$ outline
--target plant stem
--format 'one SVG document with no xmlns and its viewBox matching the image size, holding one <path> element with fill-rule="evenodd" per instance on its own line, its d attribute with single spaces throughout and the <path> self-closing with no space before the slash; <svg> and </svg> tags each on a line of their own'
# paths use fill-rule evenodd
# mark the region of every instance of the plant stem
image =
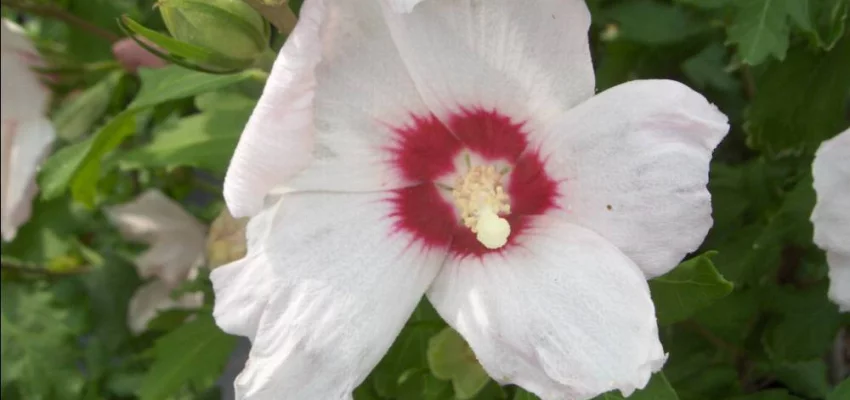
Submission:
<svg viewBox="0 0 850 400">
<path fill-rule="evenodd" d="M 1 4 L 21 12 L 33 14 L 58 20 L 112 43 L 122 39 L 119 35 L 113 33 L 71 13 L 64 9 L 53 5 L 39 4 L 30 4 L 25 1 L 15 0 L 2 0 Z"/>
</svg>

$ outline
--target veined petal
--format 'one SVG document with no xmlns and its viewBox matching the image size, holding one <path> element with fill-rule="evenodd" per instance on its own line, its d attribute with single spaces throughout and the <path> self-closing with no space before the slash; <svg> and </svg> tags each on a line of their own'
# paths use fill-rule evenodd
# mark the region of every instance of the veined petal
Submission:
<svg viewBox="0 0 850 400">
<path fill-rule="evenodd" d="M 237 398 L 257 400 L 280 398 L 282 393 L 292 399 L 350 399 L 351 392 L 368 374 L 386 352 L 440 267 L 446 251 L 425 248 L 415 243 L 407 233 L 397 230 L 391 217 L 393 204 L 381 193 L 315 193 L 305 192 L 285 195 L 271 216 L 265 237 L 249 240 L 248 256 L 242 261 L 214 270 L 211 276 L 217 293 L 226 303 L 216 304 L 215 317 L 229 332 L 255 332 L 248 364 L 235 382 Z M 249 227 L 249 236 L 260 229 L 261 222 Z M 262 279 L 275 280 L 270 286 L 257 285 Z M 255 318 L 260 304 L 265 304 L 260 316 Z M 258 277 L 246 277 L 242 274 L 258 274 Z M 237 281 L 245 282 L 241 288 Z"/>
<path fill-rule="evenodd" d="M 699 94 L 676 81 L 646 80 L 626 83 L 603 92 L 565 114 L 559 121 L 551 126 L 539 147 L 551 175 L 560 182 L 561 206 L 568 221 L 581 225 L 598 233 L 635 261 L 648 277 L 662 275 L 677 265 L 685 255 L 700 245 L 712 224 L 710 196 L 707 188 L 709 164 L 713 150 L 728 131 L 727 118 Z"/>
<path fill-rule="evenodd" d="M 419 3 L 410 13 L 396 13 L 403 4 L 406 11 L 414 2 L 394 1 L 385 13 L 395 43 L 426 104 L 444 123 L 461 109 L 495 110 L 526 126 L 531 134 L 538 133 L 549 121 L 593 95 L 595 82 L 588 44 L 589 12 L 583 0 L 540 0 L 531 5 L 524 1 L 506 0 L 475 1 L 471 0 L 432 0 Z"/>
<path fill-rule="evenodd" d="M 16 234 L 18 227 L 29 219 L 31 212 L 31 204 L 37 192 L 36 177 L 39 165 L 48 154 L 52 143 L 55 138 L 55 131 L 50 121 L 40 116 L 34 119 L 20 120 L 11 118 L 3 120 L 0 130 L 0 206 L 2 221 L 2 239 L 9 241 L 13 239 Z"/>
<path fill-rule="evenodd" d="M 850 311 L 850 208 L 847 203 L 850 198 L 850 139 L 850 128 L 832 139 L 825 141 L 817 151 L 812 170 L 814 181 L 813 185 L 817 194 L 817 201 L 810 218 L 814 227 L 814 242 L 827 252 L 827 260 L 829 264 L 831 281 L 830 296 L 841 307 L 842 311 Z"/>
<path fill-rule="evenodd" d="M 654 308 L 644 276 L 634 263 L 606 240 L 590 230 L 555 219 L 539 219 L 523 238 L 523 242 L 503 254 L 489 254 L 480 258 L 468 257 L 447 262 L 429 290 L 428 297 L 445 320 L 466 338 L 481 364 L 493 378 L 502 383 L 515 383 L 547 400 L 565 399 L 584 400 L 617 388 L 626 395 L 645 386 L 652 373 L 660 369 L 666 358 L 658 338 Z"/>
<path fill-rule="evenodd" d="M 206 228 L 191 215 L 184 210 L 181 205 L 155 189 L 150 189 L 132 201 L 121 205 L 111 207 L 106 210 L 107 215 L 119 229 L 125 238 L 146 243 L 151 247 L 137 259 L 136 264 L 140 276 L 144 278 L 157 276 L 171 287 L 177 286 L 187 277 L 190 270 L 196 267 L 202 262 L 204 253 Z"/>
<path fill-rule="evenodd" d="M 305 3 L 301 19 L 278 57 L 263 95 L 244 132 L 233 158 L 225 184 L 225 197 L 235 217 L 258 214 L 266 193 L 287 189 L 343 191 L 387 190 L 410 185 L 389 167 L 392 154 L 386 150 L 391 146 L 395 131 L 409 120 L 411 115 L 421 115 L 426 110 L 392 42 L 378 2 L 371 0 L 315 0 Z"/>
<path fill-rule="evenodd" d="M 173 288 L 158 280 L 154 280 L 139 287 L 134 294 L 130 302 L 127 314 L 127 321 L 131 331 L 137 334 L 143 332 L 147 327 L 148 323 L 156 317 L 159 312 L 171 309 L 192 309 L 201 307 L 203 303 L 203 293 L 188 293 L 183 295 L 176 299 L 172 298 L 172 294 Z"/>
</svg>

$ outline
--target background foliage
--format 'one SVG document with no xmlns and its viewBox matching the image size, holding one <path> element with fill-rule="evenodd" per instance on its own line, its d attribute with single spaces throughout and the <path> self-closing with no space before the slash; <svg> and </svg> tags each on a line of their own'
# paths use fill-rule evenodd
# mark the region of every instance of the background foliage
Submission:
<svg viewBox="0 0 850 400">
<path fill-rule="evenodd" d="M 263 86 L 272 53 L 266 52 L 247 63 L 224 60 L 217 51 L 172 39 L 152 0 L 3 0 L 3 16 L 23 23 L 50 64 L 56 100 L 51 114 L 61 140 L 39 174 L 40 193 L 32 218 L 2 250 L 2 378 L 0 384 L 3 399 L 213 399 L 229 393 L 233 375 L 216 384 L 232 354 L 238 365 L 238 340 L 219 331 L 211 317 L 212 292 L 204 273 L 184 290 L 205 292 L 206 305 L 194 312 L 164 312 L 140 335 L 132 335 L 125 324 L 128 300 L 141 281 L 131 264 L 140 247 L 122 240 L 102 213 L 104 207 L 128 201 L 151 186 L 181 201 L 190 212 L 209 224 L 222 208 L 221 180 L 239 135 Z M 650 282 L 665 349 L 671 354 L 663 371 L 629 399 L 734 400 L 850 399 L 849 317 L 828 301 L 825 255 L 813 245 L 809 218 L 814 202 L 810 166 L 816 146 L 850 124 L 850 57 L 849 0 L 587 0 L 593 15 L 591 41 L 599 91 L 632 79 L 667 78 L 681 81 L 704 94 L 730 117 L 732 130 L 715 154 L 710 180 L 715 224 L 701 250 L 670 273 Z M 501 387 L 488 378 L 462 340 L 423 302 L 378 368 L 354 394 L 357 400 L 399 399 L 535 399 L 517 387 Z M 127 31 L 144 34 L 168 54 L 176 65 L 132 74 L 123 71 L 113 57 L 109 46 Z M 286 16 L 270 1 L 264 15 L 279 27 L 287 25 Z M 287 35 L 272 29 L 269 45 L 277 50 Z M 620 393 L 608 393 L 599 399 L 622 399 Z M 297 13 L 300 0 L 287 5 Z"/>
</svg>

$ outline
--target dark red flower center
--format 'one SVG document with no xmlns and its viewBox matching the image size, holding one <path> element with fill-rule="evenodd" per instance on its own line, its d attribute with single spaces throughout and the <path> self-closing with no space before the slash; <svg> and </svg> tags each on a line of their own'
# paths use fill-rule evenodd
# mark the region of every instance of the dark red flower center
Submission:
<svg viewBox="0 0 850 400">
<path fill-rule="evenodd" d="M 392 147 L 386 149 L 392 153 L 392 164 L 405 178 L 422 184 L 393 191 L 391 198 L 396 229 L 410 234 L 417 241 L 429 248 L 446 248 L 455 257 L 480 256 L 492 251 L 501 251 L 512 246 L 529 226 L 530 219 L 556 207 L 557 183 L 547 175 L 538 151 L 530 149 L 523 123 L 516 123 L 500 112 L 477 109 L 462 109 L 444 122 L 431 115 L 425 116 L 412 115 L 410 124 L 395 129 L 396 139 Z M 503 182 L 510 204 L 510 213 L 503 216 L 510 224 L 511 233 L 505 246 L 494 250 L 489 249 L 476 239 L 476 234 L 462 222 L 456 206 L 452 203 L 450 193 L 443 182 L 453 182 L 452 178 L 464 174 L 457 161 L 468 155 L 485 162 L 509 167 Z"/>
</svg>

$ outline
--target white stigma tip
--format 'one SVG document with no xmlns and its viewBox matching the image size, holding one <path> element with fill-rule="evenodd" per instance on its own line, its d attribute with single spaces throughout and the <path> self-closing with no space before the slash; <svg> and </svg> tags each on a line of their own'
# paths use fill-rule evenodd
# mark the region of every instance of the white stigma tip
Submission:
<svg viewBox="0 0 850 400">
<path fill-rule="evenodd" d="M 500 248 L 506 244 L 511 231 L 510 225 L 506 219 L 500 217 L 488 208 L 483 210 L 479 213 L 478 220 L 475 227 L 476 239 L 489 249 L 496 249 Z"/>
</svg>

